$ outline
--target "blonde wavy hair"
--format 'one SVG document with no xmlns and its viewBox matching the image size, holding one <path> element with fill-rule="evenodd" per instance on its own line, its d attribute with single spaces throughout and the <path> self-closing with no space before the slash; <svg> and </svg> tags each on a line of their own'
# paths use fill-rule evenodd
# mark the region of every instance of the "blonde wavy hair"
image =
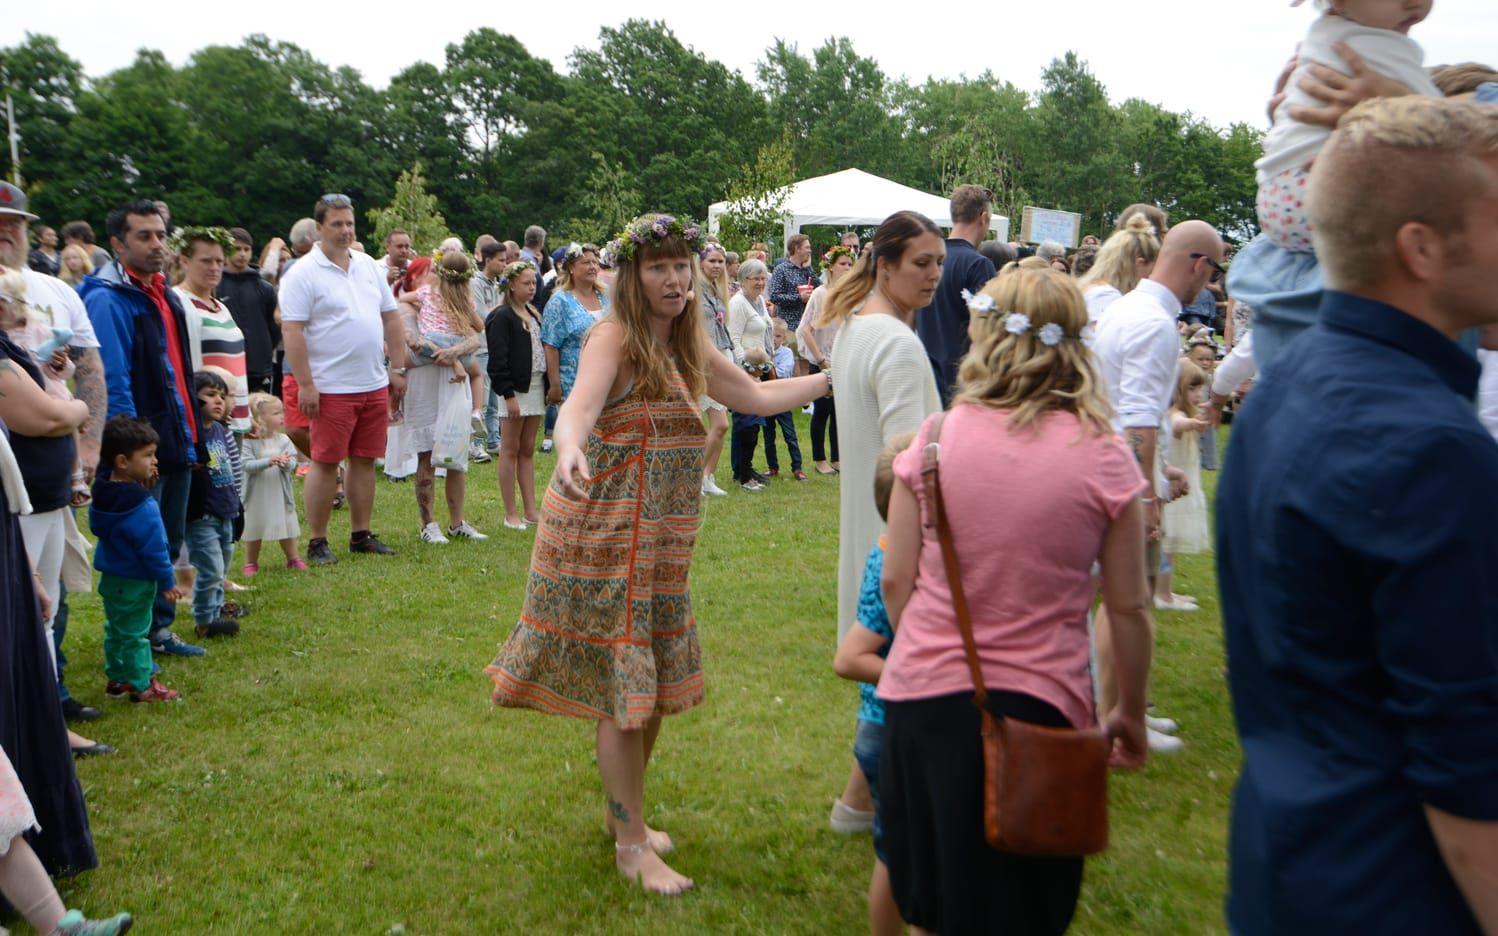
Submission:
<svg viewBox="0 0 1498 936">
<path fill-rule="evenodd" d="M 701 280 L 700 262 L 690 245 L 674 236 L 640 246 L 632 258 L 621 258 L 614 285 L 613 302 L 609 315 L 603 320 L 615 322 L 624 333 L 623 344 L 624 356 L 633 369 L 633 386 L 645 399 L 663 399 L 671 393 L 673 369 L 680 374 L 694 400 L 705 393 L 709 364 L 706 352 L 710 346 L 702 319 L 700 294 L 692 289 L 684 311 L 673 320 L 669 338 L 665 345 L 656 340 L 650 326 L 650 305 L 640 278 L 640 266 L 659 257 L 688 258 L 692 264 L 692 282 Z M 652 221 L 662 215 L 650 214 L 638 220 Z"/>
<path fill-rule="evenodd" d="M 724 268 L 716 280 L 708 276 L 703 269 L 701 277 L 702 284 L 711 289 L 717 299 L 726 306 L 732 295 L 729 280 L 726 272 L 727 266 L 727 252 L 721 244 L 716 242 L 711 242 L 702 250 L 702 259 L 710 251 L 715 251 L 724 256 L 725 264 Z"/>
<path fill-rule="evenodd" d="M 268 439 L 272 435 L 268 432 L 265 420 L 265 412 L 273 407 L 280 407 L 284 413 L 284 405 L 282 400 L 269 393 L 259 391 L 249 394 L 248 404 L 252 425 L 249 437 L 259 439 Z"/>
<path fill-rule="evenodd" d="M 1125 294 L 1131 292 L 1140 282 L 1139 260 L 1151 265 L 1157 260 L 1160 252 L 1160 240 L 1156 238 L 1154 226 L 1144 213 L 1134 213 L 1118 231 L 1111 235 L 1098 252 L 1092 268 L 1078 280 L 1078 285 L 1084 292 L 1093 286 L 1110 285 Z"/>
<path fill-rule="evenodd" d="M 1206 384 L 1206 375 L 1204 370 L 1188 357 L 1181 357 L 1178 362 L 1177 384 L 1171 405 L 1189 419 L 1196 419 L 1200 412 L 1200 391 Z"/>
<path fill-rule="evenodd" d="M 1014 431 L 1032 425 L 1051 411 L 1075 414 L 1085 431 L 1100 435 L 1111 434 L 1111 408 L 1090 351 L 1080 336 L 1089 323 L 1085 303 L 1075 280 L 1057 271 L 1021 269 L 992 280 L 980 292 L 995 301 L 992 312 L 973 312 L 968 330 L 972 345 L 958 370 L 959 391 L 954 401 L 1010 411 L 1009 428 Z M 1029 317 L 1031 328 L 1017 335 L 1006 330 L 1004 312 L 1020 312 Z M 1067 335 L 1055 346 L 1048 346 L 1038 338 L 1042 328 L 1053 322 Z"/>
</svg>

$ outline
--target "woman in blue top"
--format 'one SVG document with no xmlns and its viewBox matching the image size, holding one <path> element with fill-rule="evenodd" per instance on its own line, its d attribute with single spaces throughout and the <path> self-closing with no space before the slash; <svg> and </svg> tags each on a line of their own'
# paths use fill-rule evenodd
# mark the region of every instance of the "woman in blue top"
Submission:
<svg viewBox="0 0 1498 936">
<path fill-rule="evenodd" d="M 555 292 L 547 303 L 542 316 L 541 337 L 545 350 L 549 387 L 547 403 L 558 406 L 569 396 L 575 381 L 583 342 L 592 326 L 608 312 L 608 302 L 599 281 L 599 249 L 592 244 L 574 244 L 568 247 L 565 257 L 558 267 Z"/>
</svg>

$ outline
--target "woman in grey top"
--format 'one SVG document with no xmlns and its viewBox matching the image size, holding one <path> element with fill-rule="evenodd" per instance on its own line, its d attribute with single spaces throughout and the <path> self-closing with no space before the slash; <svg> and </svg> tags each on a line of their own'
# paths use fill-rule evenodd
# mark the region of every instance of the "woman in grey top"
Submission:
<svg viewBox="0 0 1498 936">
<path fill-rule="evenodd" d="M 734 359 L 733 345 L 727 326 L 727 303 L 731 297 L 726 272 L 726 254 L 721 244 L 711 243 L 701 252 L 699 289 L 706 333 L 714 347 L 730 359 Z M 704 395 L 699 401 L 707 420 L 707 437 L 704 455 L 704 471 L 702 483 L 702 494 L 710 496 L 723 496 L 727 493 L 716 484 L 715 476 L 729 425 L 726 407 Z"/>
</svg>

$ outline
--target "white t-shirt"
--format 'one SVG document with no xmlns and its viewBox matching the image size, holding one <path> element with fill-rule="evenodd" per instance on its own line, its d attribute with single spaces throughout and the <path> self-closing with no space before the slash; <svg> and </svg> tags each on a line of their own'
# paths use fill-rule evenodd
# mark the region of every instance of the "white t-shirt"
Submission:
<svg viewBox="0 0 1498 936">
<path fill-rule="evenodd" d="M 351 252 L 347 272 L 327 258 L 320 244 L 315 247 L 287 272 L 280 285 L 279 300 L 283 322 L 304 322 L 306 342 L 313 385 L 319 393 L 347 394 L 372 392 L 387 385 L 388 379 L 384 366 L 384 313 L 394 313 L 398 306 L 375 260 L 362 253 Z"/>
<path fill-rule="evenodd" d="M 27 303 L 36 311 L 50 316 L 52 325 L 71 329 L 74 334 L 68 346 L 78 348 L 96 348 L 100 346 L 80 295 L 73 287 L 57 278 L 23 267 L 21 272 L 25 282 Z"/>
<path fill-rule="evenodd" d="M 1299 83 L 1313 65 L 1323 65 L 1346 75 L 1347 65 L 1333 49 L 1334 42 L 1345 42 L 1364 59 L 1373 71 L 1399 82 L 1418 95 L 1437 97 L 1443 96 L 1423 67 L 1423 49 L 1412 39 L 1396 31 L 1366 27 L 1342 16 L 1326 13 L 1317 18 L 1298 50 L 1298 65 L 1286 86 L 1287 96 L 1275 112 L 1273 126 L 1263 143 L 1265 155 L 1256 164 L 1260 186 L 1285 171 L 1303 166 L 1314 157 L 1332 133 L 1331 129 L 1297 122 L 1289 117 L 1289 108 L 1298 106 L 1319 107 L 1324 104 L 1299 88 Z"/>
</svg>

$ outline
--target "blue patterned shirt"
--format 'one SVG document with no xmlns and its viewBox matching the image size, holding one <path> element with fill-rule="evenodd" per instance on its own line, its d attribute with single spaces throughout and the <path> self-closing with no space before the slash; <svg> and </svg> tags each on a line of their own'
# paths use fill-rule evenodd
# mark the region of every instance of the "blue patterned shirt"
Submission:
<svg viewBox="0 0 1498 936">
<path fill-rule="evenodd" d="M 564 398 L 569 396 L 575 381 L 583 342 L 591 327 L 608 312 L 609 304 L 606 295 L 600 295 L 602 310 L 596 313 L 586 309 L 570 291 L 558 290 L 548 301 L 542 315 L 541 338 L 544 344 L 558 349 L 561 390 Z"/>
<path fill-rule="evenodd" d="M 881 659 L 887 657 L 894 635 L 883 600 L 880 586 L 884 556 L 882 543 L 876 543 L 868 557 L 860 590 L 856 615 L 857 623 L 873 633 L 885 638 L 885 643 L 879 652 Z M 872 683 L 860 683 L 859 720 L 884 725 L 884 703 L 876 697 L 876 685 Z"/>
</svg>

